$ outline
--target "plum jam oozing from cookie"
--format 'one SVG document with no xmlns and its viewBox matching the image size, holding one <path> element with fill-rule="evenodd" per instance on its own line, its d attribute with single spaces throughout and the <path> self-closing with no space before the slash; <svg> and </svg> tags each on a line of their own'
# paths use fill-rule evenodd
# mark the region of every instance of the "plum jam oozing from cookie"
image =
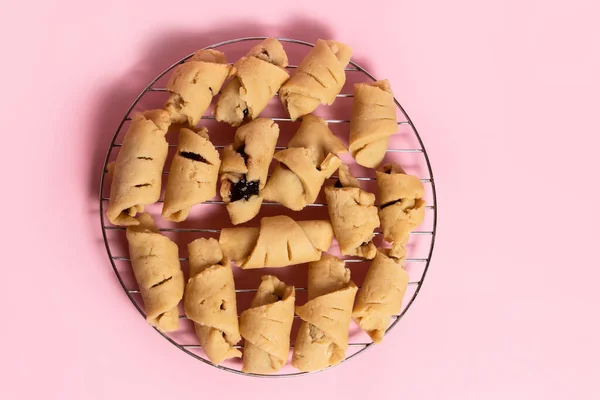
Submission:
<svg viewBox="0 0 600 400">
<path fill-rule="evenodd" d="M 231 197 L 230 201 L 233 202 L 240 200 L 248 200 L 251 196 L 259 194 L 259 180 L 247 182 L 246 175 L 242 175 L 242 176 L 238 182 L 232 184 L 231 191 Z"/>
<path fill-rule="evenodd" d="M 391 201 L 386 203 L 380 206 L 382 207 L 379 208 L 383 209 L 394 204 L 398 203 L 402 201 L 402 199 L 396 199 L 398 200 Z"/>
<path fill-rule="evenodd" d="M 230 200 L 232 202 L 240 200 L 248 200 L 251 196 L 259 194 L 259 186 L 260 182 L 258 180 L 252 181 L 247 182 L 246 174 L 243 174 L 238 182 L 232 183 L 231 189 Z M 246 165 L 248 160 L 248 156 L 245 152 L 245 146 L 243 145 L 235 151 L 242 156 Z"/>
<path fill-rule="evenodd" d="M 199 154 L 192 152 L 184 151 L 180 151 L 179 154 L 181 157 L 195 161 L 210 164 L 204 157 Z"/>
</svg>

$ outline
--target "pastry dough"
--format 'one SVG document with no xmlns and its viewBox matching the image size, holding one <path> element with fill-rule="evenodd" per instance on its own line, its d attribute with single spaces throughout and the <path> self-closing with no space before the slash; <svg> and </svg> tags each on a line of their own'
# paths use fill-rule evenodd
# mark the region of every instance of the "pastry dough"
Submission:
<svg viewBox="0 0 600 400">
<path fill-rule="evenodd" d="M 259 118 L 238 128 L 234 138 L 234 143 L 224 148 L 220 173 L 221 188 L 220 193 L 226 206 L 233 225 L 249 221 L 258 214 L 263 200 L 262 192 L 267 180 L 269 167 L 272 160 L 279 133 L 279 126 L 270 119 Z"/>
<path fill-rule="evenodd" d="M 293 121 L 312 112 L 321 104 L 332 105 L 345 83 L 346 79 L 345 69 L 350 60 L 352 52 L 351 48 L 340 42 L 319 39 L 299 65 L 296 72 L 280 89 L 280 99 Z"/>
<path fill-rule="evenodd" d="M 229 260 L 224 257 L 217 240 L 213 238 L 208 239 L 202 238 L 189 243 L 188 247 L 190 271 L 190 278 L 187 283 L 184 298 L 184 307 L 186 316 L 194 322 L 195 330 L 200 343 L 211 362 L 219 364 L 228 358 L 241 357 L 241 351 L 233 347 L 241 340 L 238 322 L 236 296 L 233 276 Z"/>
<path fill-rule="evenodd" d="M 214 115 L 217 121 L 226 122 L 233 126 L 239 126 L 246 118 L 250 120 L 257 118 L 267 105 L 270 99 L 276 94 L 283 83 L 290 77 L 285 68 L 288 64 L 288 58 L 280 42 L 273 38 L 267 38 L 258 45 L 252 48 L 247 55 L 236 62 L 234 78 L 225 86 L 216 104 Z"/>
<path fill-rule="evenodd" d="M 242 227 L 222 229 L 219 238 L 223 253 L 237 265 L 244 269 L 268 267 L 282 267 L 319 260 L 322 252 L 328 250 L 333 239 L 333 232 L 330 222 L 325 220 L 307 221 L 295 221 L 289 217 L 281 215 L 273 217 L 265 217 L 261 219 L 260 228 L 252 228 Z"/>
<path fill-rule="evenodd" d="M 350 128 L 349 150 L 357 163 L 363 166 L 373 168 L 377 167 L 385 156 L 389 142 L 389 137 L 398 131 L 396 112 L 393 94 L 388 81 L 383 80 L 370 83 L 359 83 L 354 85 L 354 98 L 351 117 Z"/>
<path fill-rule="evenodd" d="M 186 128 L 182 128 L 179 135 L 179 140 L 177 151 L 172 160 L 166 186 L 162 215 L 166 219 L 171 221 L 180 222 L 186 219 L 192 207 L 216 196 L 216 190 L 219 170 L 221 162 L 218 152 L 210 141 L 207 130 L 204 126 L 197 132 Z"/>
<path fill-rule="evenodd" d="M 240 316 L 240 332 L 245 341 L 242 371 L 247 373 L 266 374 L 278 371 L 286 362 L 288 358 L 290 345 L 290 336 L 294 316 L 295 288 L 287 285 L 274 276 L 267 275 L 262 277 L 262 281 L 249 309 L 242 312 Z"/>
<path fill-rule="evenodd" d="M 232 67 L 228 65 L 224 53 L 209 48 L 208 50 L 199 50 L 186 62 L 176 67 L 165 88 L 172 93 L 165 105 L 165 109 L 170 113 L 173 122 L 182 123 L 186 122 L 193 127 L 197 125 L 204 113 L 209 107 L 213 97 L 220 91 L 223 84 L 233 71 Z"/>
<path fill-rule="evenodd" d="M 358 256 L 371 259 L 375 256 L 376 248 L 372 241 L 374 234 L 374 229 L 380 225 L 377 209 L 375 205 L 375 195 L 361 189 L 357 181 L 349 172 L 348 168 L 345 164 L 339 167 L 340 180 L 333 186 L 329 186 L 324 188 L 327 201 L 329 214 L 335 235 L 342 254 L 352 256 Z"/>
<path fill-rule="evenodd" d="M 160 234 L 151 216 L 147 213 L 143 213 L 138 216 L 139 225 L 126 228 L 126 236 L 128 243 L 131 262 L 135 278 L 138 284 L 144 305 L 147 321 L 161 331 L 166 332 L 177 330 L 179 317 L 178 305 L 183 296 L 184 288 L 184 279 L 179 260 L 178 246 L 168 238 Z"/>
<path fill-rule="evenodd" d="M 113 169 L 110 197 L 106 215 L 112 224 L 124 226 L 136 225 L 140 222 L 134 218 L 136 214 L 144 211 L 144 206 L 155 203 L 160 197 L 162 178 L 162 172 L 168 151 L 168 144 L 165 137 L 170 125 L 170 119 L 168 113 L 163 110 L 151 110 L 135 114 L 125 135 Z"/>
<path fill-rule="evenodd" d="M 299 211 L 309 204 L 315 201 L 325 180 L 329 178 L 342 163 L 337 155 L 347 151 L 343 143 L 332 133 L 327 124 L 322 118 L 310 114 L 303 117 L 299 130 L 289 142 L 287 149 L 275 153 L 274 157 L 279 163 L 274 169 L 264 190 L 264 198 L 269 201 L 279 202 L 284 206 L 295 211 Z"/>
<path fill-rule="evenodd" d="M 362 286 L 358 293 L 352 316 L 362 329 L 367 332 L 374 342 L 378 343 L 382 340 L 390 322 L 391 317 L 400 313 L 403 299 L 409 281 L 408 274 L 403 268 L 402 262 L 392 257 L 387 250 L 379 249 L 368 271 Z"/>
<path fill-rule="evenodd" d="M 346 268 L 343 261 L 329 254 L 323 254 L 321 260 L 309 264 L 308 277 L 308 302 L 302 306 L 296 307 L 296 313 L 303 321 L 297 336 L 292 361 L 292 365 L 302 371 L 314 371 L 338 364 L 345 359 L 345 353 L 348 347 L 348 339 L 349 327 L 355 296 L 358 288 L 350 279 L 350 270 Z"/>
<path fill-rule="evenodd" d="M 376 176 L 380 208 L 379 215 L 384 239 L 389 242 L 393 242 L 395 251 L 401 251 L 397 246 L 404 246 L 408 241 L 411 232 L 422 223 L 425 213 L 424 186 L 418 177 L 406 174 L 402 168 L 396 164 L 388 163 L 376 172 Z"/>
</svg>

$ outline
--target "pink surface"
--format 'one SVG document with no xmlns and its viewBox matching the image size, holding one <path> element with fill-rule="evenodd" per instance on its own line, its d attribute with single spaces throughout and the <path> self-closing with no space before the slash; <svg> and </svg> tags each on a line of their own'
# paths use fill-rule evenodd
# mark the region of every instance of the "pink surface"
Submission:
<svg viewBox="0 0 600 400">
<path fill-rule="evenodd" d="M 225 11 L 224 3 L 181 0 L 169 3 L 154 1 L 106 1 L 95 7 L 81 1 L 15 2 L 3 10 L 2 34 L 4 93 L 0 102 L 4 132 L 3 182 L 3 260 L 1 365 L 2 398 L 103 399 L 140 398 L 146 399 L 206 397 L 226 399 L 283 396 L 290 399 L 322 398 L 527 399 L 599 398 L 600 367 L 598 304 L 599 265 L 595 252 L 598 218 L 597 162 L 599 70 L 597 2 L 572 1 L 560 6 L 536 1 L 478 2 L 368 2 L 363 10 L 343 3 L 308 0 L 297 4 L 269 1 L 239 2 L 235 11 Z M 246 35 L 278 35 L 310 40 L 325 37 L 342 40 L 353 46 L 355 58 L 378 77 L 387 77 L 422 135 L 432 160 L 439 195 L 439 232 L 432 266 L 418 299 L 398 327 L 378 348 L 329 371 L 302 378 L 267 380 L 240 377 L 211 368 L 182 353 L 149 328 L 125 296 L 110 267 L 101 241 L 96 198 L 102 159 L 121 115 L 147 81 L 175 60 L 206 44 Z"/>
</svg>

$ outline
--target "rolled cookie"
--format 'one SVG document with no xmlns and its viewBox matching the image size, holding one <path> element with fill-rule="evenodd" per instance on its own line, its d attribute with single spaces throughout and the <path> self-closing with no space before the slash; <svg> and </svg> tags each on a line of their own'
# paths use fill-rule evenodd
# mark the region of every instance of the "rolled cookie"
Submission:
<svg viewBox="0 0 600 400">
<path fill-rule="evenodd" d="M 379 214 L 383 235 L 386 241 L 394 243 L 394 247 L 400 245 L 404 246 L 408 241 L 411 232 L 422 223 L 425 213 L 424 188 L 423 184 L 417 176 L 407 175 L 401 167 L 393 163 L 389 163 L 382 166 L 376 173 L 376 177 L 380 210 Z"/>
<path fill-rule="evenodd" d="M 223 84 L 233 71 L 232 67 L 228 65 L 225 55 L 220 51 L 210 49 L 206 50 L 199 50 L 186 62 L 176 67 L 167 84 L 165 89 L 172 93 L 164 107 L 169 113 L 173 122 L 180 123 L 187 123 L 193 127 L 197 125 L 204 113 L 209 107 L 213 97 L 220 91 Z"/>
<path fill-rule="evenodd" d="M 204 202 L 216 196 L 218 174 L 221 162 L 218 152 L 210 141 L 207 128 L 203 127 L 197 132 L 183 127 L 180 132 L 178 146 L 170 167 L 165 193 L 162 215 L 167 220 L 178 222 L 185 220 L 193 206 Z"/>
<path fill-rule="evenodd" d="M 329 186 L 324 189 L 327 201 L 328 210 L 333 229 L 342 254 L 353 256 L 358 256 L 371 259 L 375 256 L 376 248 L 372 241 L 374 234 L 374 229 L 380 225 L 377 209 L 375 205 L 375 195 L 361 189 L 356 179 L 352 177 L 346 165 L 342 165 L 339 169 L 340 178 L 334 186 Z"/>
<path fill-rule="evenodd" d="M 233 224 L 239 224 L 249 221 L 257 215 L 260 209 L 263 199 L 262 191 L 266 184 L 270 164 L 272 160 L 279 133 L 279 126 L 270 119 L 258 118 L 238 128 L 234 138 L 234 143 L 224 147 L 220 172 L 220 178 L 221 184 L 220 193 Z"/>
<path fill-rule="evenodd" d="M 224 255 L 233 260 L 235 264 L 244 269 L 268 267 L 281 267 L 319 260 L 322 252 L 327 250 L 331 245 L 333 238 L 333 232 L 330 222 L 325 220 L 305 221 L 295 221 L 289 217 L 283 216 L 265 217 L 261 219 L 260 228 L 241 227 L 221 229 L 219 240 Z"/>
<path fill-rule="evenodd" d="M 327 124 L 322 118 L 310 114 L 303 117 L 300 127 L 288 144 L 288 148 L 275 153 L 274 157 L 278 162 L 264 190 L 264 198 L 269 201 L 279 202 L 284 206 L 295 211 L 299 211 L 309 204 L 315 201 L 325 180 L 329 178 L 342 163 L 337 155 L 348 151 L 343 143 L 332 133 Z"/>
<path fill-rule="evenodd" d="M 224 256 L 216 239 L 212 238 L 208 239 L 200 238 L 188 244 L 190 275 L 184 295 L 184 307 L 186 316 L 194 322 L 196 334 L 203 349 L 213 364 L 219 364 L 229 358 L 241 357 L 242 353 L 234 347 L 241 339 L 239 328 L 234 280 L 229 260 Z"/>
<path fill-rule="evenodd" d="M 107 217 L 112 224 L 124 226 L 136 225 L 140 222 L 134 218 L 137 213 L 143 212 L 145 206 L 157 202 L 160 196 L 162 180 L 162 172 L 168 152 L 168 144 L 165 137 L 170 125 L 170 119 L 168 113 L 163 110 L 151 110 L 135 114 L 125 135 L 115 163 L 112 169 L 112 181 L 110 191 L 110 197 L 107 210 Z"/>
<path fill-rule="evenodd" d="M 332 105 L 345 83 L 346 79 L 345 69 L 350 60 L 352 52 L 351 48 L 340 42 L 319 39 L 313 47 L 298 66 L 296 72 L 281 88 L 279 93 L 281 102 L 293 121 L 312 112 L 321 104 Z"/>
<path fill-rule="evenodd" d="M 390 323 L 391 317 L 400 313 L 403 299 L 409 280 L 408 273 L 404 270 L 402 261 L 391 256 L 387 250 L 379 249 L 368 271 L 362 286 L 358 293 L 353 311 L 352 317 L 357 323 L 372 339 L 376 343 L 381 341 Z"/>
<path fill-rule="evenodd" d="M 234 78 L 226 84 L 216 103 L 214 114 L 217 121 L 225 122 L 235 127 L 239 126 L 245 119 L 250 120 L 257 118 L 267 105 L 269 101 L 277 92 L 283 83 L 290 77 L 285 68 L 288 64 L 288 58 L 280 42 L 273 38 L 267 38 L 258 45 L 252 48 L 247 55 L 243 57 L 234 64 L 235 70 Z"/>
<path fill-rule="evenodd" d="M 295 290 L 293 286 L 288 286 L 272 275 L 262 276 L 262 281 L 249 309 L 242 312 L 240 316 L 240 333 L 245 340 L 242 372 L 248 373 L 267 374 L 276 372 L 285 364 L 288 358 L 290 345 L 290 337 L 294 314 Z"/>
<path fill-rule="evenodd" d="M 178 329 L 178 322 L 179 318 L 178 305 L 183 296 L 184 288 L 184 279 L 179 260 L 178 246 L 168 238 L 160 234 L 151 216 L 147 213 L 143 213 L 138 216 L 139 225 L 129 226 L 126 230 L 126 235 L 132 267 L 142 298 L 148 323 L 163 332 L 170 332 Z"/>
<path fill-rule="evenodd" d="M 350 126 L 349 150 L 357 163 L 363 166 L 373 168 L 377 167 L 383 159 L 387 150 L 390 136 L 398 132 L 398 127 L 393 93 L 387 80 L 382 80 L 371 83 L 359 83 L 354 85 L 354 96 Z"/>
<path fill-rule="evenodd" d="M 329 254 L 323 254 L 321 260 L 309 264 L 308 279 L 308 302 L 302 306 L 296 306 L 296 314 L 303 320 L 296 338 L 292 361 L 292 365 L 302 371 L 314 371 L 338 364 L 345 359 L 345 353 L 348 347 L 348 334 L 354 300 L 358 288 L 350 279 L 350 270 L 346 268 L 343 261 Z"/>
</svg>

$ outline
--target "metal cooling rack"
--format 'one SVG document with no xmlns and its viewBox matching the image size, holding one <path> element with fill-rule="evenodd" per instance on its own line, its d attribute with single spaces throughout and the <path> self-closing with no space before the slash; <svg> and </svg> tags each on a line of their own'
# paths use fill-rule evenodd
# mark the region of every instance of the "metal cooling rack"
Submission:
<svg viewBox="0 0 600 400">
<path fill-rule="evenodd" d="M 406 121 L 398 121 L 398 125 L 407 125 L 416 138 L 419 144 L 419 148 L 389 148 L 387 152 L 399 155 L 403 153 L 416 153 L 422 155 L 422 162 L 429 176 L 420 179 L 426 185 L 430 185 L 433 204 L 427 205 L 427 213 L 432 213 L 432 229 L 423 231 L 413 231 L 411 235 L 430 236 L 430 247 L 426 258 L 407 258 L 405 262 L 420 263 L 425 264 L 421 277 L 416 281 L 409 282 L 409 287 L 417 286 L 409 300 L 405 297 L 403 303 L 406 304 L 399 315 L 392 316 L 392 320 L 387 330 L 386 335 L 395 327 L 414 301 L 421 288 L 430 264 L 435 242 L 437 223 L 437 203 L 435 183 L 429 158 L 422 140 L 410 118 L 396 98 L 393 100 Z M 107 167 L 112 151 L 122 145 L 116 141 L 126 121 L 131 120 L 131 112 L 144 96 L 151 92 L 166 92 L 165 88 L 154 86 L 159 80 L 180 64 L 191 58 L 193 54 L 189 54 L 163 71 L 147 85 L 137 97 L 127 111 L 119 124 L 108 149 L 102 171 L 100 186 L 99 205 L 102 234 L 110 262 L 119 281 L 125 292 L 140 314 L 145 318 L 145 313 L 133 296 L 139 294 L 139 290 L 128 288 L 114 261 L 130 261 L 129 257 L 114 256 L 107 235 L 107 231 L 125 230 L 124 227 L 106 225 L 104 218 L 105 206 L 109 199 L 103 196 L 106 182 Z M 155 330 L 173 345 L 196 359 L 222 370 L 239 374 L 262 377 L 277 377 L 306 375 L 308 372 L 299 372 L 264 375 L 243 373 L 241 370 L 221 365 L 215 365 L 202 355 L 189 351 L 202 347 L 197 344 L 180 343 L 162 332 Z M 253 42 L 265 40 L 267 37 L 247 37 L 225 41 L 205 47 L 204 49 L 216 49 L 220 47 L 243 42 Z M 219 233 L 221 229 L 185 228 L 159 228 L 161 232 Z M 350 360 L 373 346 L 373 342 L 358 342 L 350 339 L 349 348 L 361 348 L 352 354 L 348 355 L 344 362 Z M 351 60 L 345 71 L 363 74 L 372 81 L 376 80 L 370 73 Z M 278 38 L 281 42 L 297 45 L 313 47 L 311 43 L 294 39 Z M 328 124 L 347 124 L 351 121 L 344 119 L 327 119 Z M 292 120 L 284 117 L 268 117 L 277 122 Z M 257 289 L 236 289 L 237 293 L 255 292 Z M 353 97 L 352 93 L 341 93 L 336 97 L 341 98 Z M 346 263 L 366 262 L 360 259 L 345 259 Z M 327 207 L 324 203 L 308 204 L 308 207 Z M 358 180 L 367 181 L 376 180 L 372 177 L 357 177 Z M 223 205 L 223 201 L 208 201 L 202 204 L 214 204 Z M 263 202 L 263 206 L 282 206 L 277 203 Z M 213 120 L 214 116 L 202 116 L 203 120 Z M 306 288 L 296 287 L 296 291 L 306 291 Z M 288 69 L 296 69 L 297 65 L 289 65 Z M 176 144 L 170 143 L 168 147 L 176 147 Z M 214 146 L 219 150 L 225 146 Z M 277 147 L 277 151 L 286 147 Z M 244 348 L 241 344 L 235 348 Z M 188 260 L 182 256 L 181 261 Z M 338 179 L 335 175 L 330 179 Z M 183 314 L 179 318 L 186 318 Z M 382 234 L 376 231 L 376 235 Z M 164 167 L 168 168 L 167 162 Z M 169 173 L 165 170 L 164 175 Z"/>
</svg>

